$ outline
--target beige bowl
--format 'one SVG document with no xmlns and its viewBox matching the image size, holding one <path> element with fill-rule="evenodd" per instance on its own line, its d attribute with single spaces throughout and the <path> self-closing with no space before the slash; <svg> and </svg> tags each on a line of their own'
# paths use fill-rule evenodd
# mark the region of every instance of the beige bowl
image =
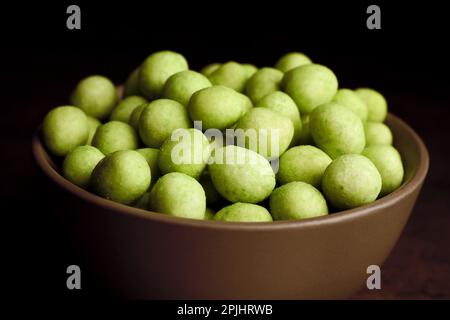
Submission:
<svg viewBox="0 0 450 320">
<path fill-rule="evenodd" d="M 75 243 L 90 263 L 98 278 L 103 282 L 117 295 L 128 298 L 183 299 L 329 299 L 349 297 L 365 285 L 368 276 L 366 272 L 368 265 L 381 265 L 397 241 L 414 205 L 428 170 L 429 157 L 423 142 L 411 128 L 398 118 L 390 114 L 386 120 L 394 135 L 394 144 L 401 154 L 405 168 L 405 181 L 399 189 L 369 205 L 321 217 L 299 221 L 279 221 L 271 223 L 232 223 L 212 221 L 201 221 L 176 218 L 123 205 L 99 197 L 72 184 L 61 176 L 43 145 L 37 133 L 33 140 L 33 152 L 39 166 L 65 198 L 64 207 L 58 208 L 62 218 Z"/>
</svg>

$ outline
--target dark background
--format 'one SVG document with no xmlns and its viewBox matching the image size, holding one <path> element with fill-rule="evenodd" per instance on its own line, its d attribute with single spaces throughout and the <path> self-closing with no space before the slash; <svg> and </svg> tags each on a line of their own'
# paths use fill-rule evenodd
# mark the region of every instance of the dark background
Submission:
<svg viewBox="0 0 450 320">
<path fill-rule="evenodd" d="M 430 152 L 431 164 L 427 180 L 412 216 L 398 244 L 382 269 L 382 290 L 371 292 L 365 289 L 353 298 L 420 299 L 450 298 L 450 187 L 448 166 L 450 129 L 448 28 L 446 24 L 445 9 L 436 3 L 417 5 L 411 2 L 394 5 L 375 1 L 381 8 L 382 30 L 367 30 L 366 25 L 368 3 L 332 5 L 322 1 L 316 5 L 305 2 L 243 2 L 149 3 L 145 6 L 129 1 L 118 4 L 107 2 L 94 4 L 79 0 L 82 30 L 66 30 L 66 7 L 72 3 L 62 1 L 52 5 L 19 3 L 1 6 L 1 51 L 0 76 L 3 95 L 0 120 L 1 162 L 2 173 L 1 196 L 5 252 L 10 257 L 2 262 L 7 269 L 5 277 L 13 293 L 19 296 L 25 294 L 43 298 L 65 298 L 104 297 L 108 295 L 88 272 L 83 273 L 83 290 L 78 292 L 68 291 L 65 286 L 66 267 L 71 264 L 80 264 L 79 259 L 73 255 L 56 221 L 59 214 L 58 199 L 52 192 L 51 186 L 35 165 L 31 152 L 31 137 L 46 113 L 53 107 L 68 103 L 68 95 L 79 80 L 87 75 L 100 74 L 110 77 L 117 84 L 122 83 L 130 72 L 151 52 L 166 49 L 178 51 L 186 57 L 192 69 L 197 70 L 208 63 L 232 60 L 254 63 L 259 67 L 273 65 L 279 56 L 290 51 L 303 51 L 316 62 L 328 66 L 336 73 L 341 87 L 371 86 L 383 93 L 388 101 L 390 111 L 399 116 L 412 126 L 424 140 Z"/>
</svg>

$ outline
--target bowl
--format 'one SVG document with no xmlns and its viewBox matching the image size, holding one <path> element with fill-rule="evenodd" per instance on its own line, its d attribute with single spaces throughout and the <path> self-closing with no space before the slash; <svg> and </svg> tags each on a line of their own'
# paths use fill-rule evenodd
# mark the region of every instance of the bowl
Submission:
<svg viewBox="0 0 450 320">
<path fill-rule="evenodd" d="M 145 299 L 341 299 L 349 297 L 364 286 L 368 277 L 367 268 L 372 265 L 381 266 L 396 243 L 411 213 L 427 173 L 429 162 L 428 152 L 418 135 L 406 124 L 390 113 L 385 121 L 394 134 L 394 144 L 401 154 L 405 169 L 405 179 L 401 187 L 392 193 L 368 205 L 331 214 L 327 216 L 297 221 L 278 221 L 271 223 L 239 223 L 182 219 L 127 206 L 100 197 L 76 186 L 61 176 L 42 143 L 38 130 L 33 139 L 32 145 L 34 156 L 39 167 L 54 184 L 55 190 L 63 199 L 63 207 L 57 208 L 67 232 L 97 277 L 112 292 L 119 297 Z"/>
</svg>

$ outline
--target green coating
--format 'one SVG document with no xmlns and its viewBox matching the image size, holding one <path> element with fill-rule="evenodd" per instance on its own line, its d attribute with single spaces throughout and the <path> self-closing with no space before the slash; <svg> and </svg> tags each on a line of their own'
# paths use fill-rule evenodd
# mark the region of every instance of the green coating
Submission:
<svg viewBox="0 0 450 320">
<path fill-rule="evenodd" d="M 257 203 L 267 198 L 270 194 L 275 186 L 275 175 L 269 163 L 265 158 L 253 151 L 236 146 L 230 145 L 216 150 L 211 162 L 208 166 L 212 181 L 217 191 L 226 199 L 232 202 L 240 202 Z"/>
<path fill-rule="evenodd" d="M 324 66 L 316 64 L 306 64 L 299 67 L 292 69 L 283 75 L 282 84 L 283 91 L 287 93 L 296 103 L 302 115 L 311 113 L 313 109 L 320 105 L 331 101 L 338 89 L 338 81 L 334 73 L 328 68 Z"/>
<path fill-rule="evenodd" d="M 91 146 L 86 145 L 77 147 L 70 153 L 66 156 L 63 162 L 62 168 L 63 176 L 68 180 L 82 188 L 87 188 L 90 182 L 90 179 L 92 172 L 97 164 L 104 158 L 104 154 L 96 148 Z"/>
<path fill-rule="evenodd" d="M 111 121 L 102 125 L 97 129 L 92 141 L 92 146 L 96 147 L 106 155 L 110 154 L 116 151 L 127 150 L 133 150 L 137 148 L 139 143 L 138 137 L 136 132 L 133 127 L 126 123 L 118 121 Z"/>
<path fill-rule="evenodd" d="M 363 151 L 365 144 L 364 127 L 360 118 L 348 108 L 332 102 L 321 105 L 311 113 L 309 122 L 311 134 L 316 145 L 328 154 L 332 159 L 344 154 L 358 154 Z"/>
<path fill-rule="evenodd" d="M 147 161 L 137 152 L 133 150 L 116 151 L 101 160 L 92 172 L 91 181 L 91 185 L 95 193 L 101 196 L 114 201 L 125 204 L 130 204 L 134 202 L 146 192 L 150 186 L 151 174 Z"/>
<path fill-rule="evenodd" d="M 365 156 L 356 154 L 343 155 L 335 159 L 326 169 L 322 179 L 322 189 L 327 200 L 337 209 L 346 209 L 358 207 L 375 201 L 380 192 L 382 184 L 382 179 L 375 165 Z"/>
<path fill-rule="evenodd" d="M 159 99 L 151 102 L 144 108 L 139 119 L 139 133 L 142 140 L 146 146 L 154 148 L 159 148 L 166 139 L 170 137 L 173 131 L 180 128 L 186 129 L 191 127 L 191 123 L 186 108 L 178 102 L 168 99 Z"/>
<path fill-rule="evenodd" d="M 195 179 L 182 173 L 176 172 L 172 172 L 161 177 L 156 183 L 151 192 L 150 208 L 155 211 L 169 215 L 179 217 L 203 220 L 205 218 L 206 202 L 205 194 L 199 182 Z"/>
<path fill-rule="evenodd" d="M 301 181 L 312 185 L 317 188 L 320 188 L 323 174 L 324 174 L 325 170 L 332 161 L 332 159 L 323 151 L 313 146 L 307 145 L 294 147 L 288 150 L 280 157 L 279 168 L 277 178 L 281 185 L 294 181 Z"/>
<path fill-rule="evenodd" d="M 87 117 L 81 109 L 71 106 L 61 106 L 55 108 L 48 112 L 43 121 L 42 130 L 44 144 L 49 149 L 51 153 L 57 156 L 65 156 L 78 146 L 86 144 L 89 134 L 89 129 Z"/>
<path fill-rule="evenodd" d="M 318 189 L 309 184 L 298 181 L 294 181 L 277 188 L 273 192 L 270 197 L 270 212 L 275 220 L 294 220 L 317 217 L 329 214 L 328 213 L 328 207 L 325 199 Z"/>
<path fill-rule="evenodd" d="M 117 102 L 117 93 L 116 88 L 112 81 L 103 76 L 98 75 L 94 75 L 85 78 L 80 81 L 72 93 L 70 99 L 71 104 L 80 108 L 88 115 L 96 118 L 100 120 L 107 118 L 110 114 Z"/>
<path fill-rule="evenodd" d="M 231 205 L 225 207 L 218 211 L 214 216 L 214 220 L 218 221 L 239 222 L 269 222 L 273 221 L 272 217 L 267 209 L 261 206 L 255 204 L 238 202 Z"/>
</svg>

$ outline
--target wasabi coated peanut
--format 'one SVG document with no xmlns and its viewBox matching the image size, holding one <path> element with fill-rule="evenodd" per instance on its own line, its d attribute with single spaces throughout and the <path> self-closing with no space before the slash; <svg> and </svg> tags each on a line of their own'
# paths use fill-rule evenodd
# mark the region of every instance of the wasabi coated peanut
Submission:
<svg viewBox="0 0 450 320">
<path fill-rule="evenodd" d="M 382 181 L 382 185 L 381 189 L 380 196 L 383 196 L 390 193 L 398 188 L 401 184 L 403 180 L 404 174 L 404 170 L 400 155 L 398 151 L 393 147 L 388 145 L 375 145 L 365 148 L 362 154 L 371 160 L 374 164 L 378 170 L 381 176 Z"/>
<path fill-rule="evenodd" d="M 150 168 L 151 172 L 151 184 L 153 185 L 159 177 L 160 174 L 159 171 L 158 163 L 159 149 L 151 148 L 142 148 L 140 149 L 136 149 L 136 151 L 142 155 L 146 160 Z"/>
<path fill-rule="evenodd" d="M 96 147 L 106 155 L 107 155 L 116 151 L 125 150 L 133 150 L 137 148 L 139 143 L 137 134 L 135 130 L 128 124 L 123 122 L 117 121 L 111 121 L 102 125 L 97 129 L 92 141 L 92 146 Z"/>
<path fill-rule="evenodd" d="M 320 188 L 323 174 L 328 165 L 332 162 L 332 159 L 325 153 L 321 150 L 313 146 L 308 145 L 304 145 L 291 148 L 281 155 L 279 162 L 279 169 L 277 178 L 281 185 L 294 181 L 301 181 L 312 185 L 317 188 Z"/>
<path fill-rule="evenodd" d="M 65 157 L 62 167 L 63 176 L 68 180 L 82 188 L 87 188 L 89 184 L 92 172 L 99 161 L 103 159 L 104 155 L 101 151 L 96 148 L 91 146 L 86 145 L 84 146 L 80 146 L 76 148 L 70 153 Z"/>
<path fill-rule="evenodd" d="M 128 77 L 124 85 L 124 97 L 133 96 L 131 95 L 136 95 L 140 96 L 141 95 L 139 87 L 139 68 L 138 66 Z"/>
<path fill-rule="evenodd" d="M 110 120 L 121 121 L 129 124 L 131 115 L 136 108 L 141 105 L 147 103 L 146 99 L 140 96 L 132 95 L 134 96 L 129 96 L 120 101 L 119 103 L 113 110 L 110 117 Z"/>
<path fill-rule="evenodd" d="M 210 75 L 222 65 L 219 63 L 213 63 L 208 65 L 207 65 L 201 69 L 200 73 L 207 77 Z"/>
<path fill-rule="evenodd" d="M 151 210 L 173 216 L 195 219 L 199 219 L 203 220 L 205 218 L 206 202 L 205 194 L 199 182 L 195 179 L 185 174 L 177 172 L 172 172 L 161 177 L 152 189 L 150 199 L 150 206 Z"/>
<path fill-rule="evenodd" d="M 255 65 L 246 63 L 241 65 L 243 66 L 242 67 L 246 70 L 247 76 L 247 78 L 250 78 L 258 69 Z"/>
<path fill-rule="evenodd" d="M 213 219 L 218 221 L 241 222 L 269 222 L 273 221 L 272 217 L 267 209 L 261 206 L 249 203 L 238 202 L 231 205 L 225 207 L 220 210 L 215 214 Z"/>
<path fill-rule="evenodd" d="M 338 209 L 346 209 L 358 207 L 372 202 L 376 199 L 380 192 L 382 184 L 381 176 L 376 167 L 368 158 L 362 155 L 354 154 L 348 154 L 336 158 L 326 169 L 322 179 L 322 189 L 326 198 L 332 205 Z"/>
<path fill-rule="evenodd" d="M 192 96 L 188 106 L 188 110 L 190 117 L 193 121 L 202 121 L 202 128 L 205 130 L 211 128 L 222 130 L 230 127 L 237 122 L 242 115 L 249 109 L 249 101 L 245 95 L 241 94 L 230 88 L 223 86 L 214 86 L 197 91 Z"/>
<path fill-rule="evenodd" d="M 314 108 L 320 105 L 331 101 L 337 92 L 338 84 L 337 78 L 331 70 L 324 66 L 316 64 L 307 64 L 290 70 L 284 74 L 282 82 L 283 91 L 287 93 L 294 101 L 297 105 L 301 114 L 308 114 L 312 112 Z"/>
<path fill-rule="evenodd" d="M 149 200 L 150 202 L 150 192 L 146 192 L 137 200 L 134 202 L 133 206 L 140 209 L 148 210 L 148 209 L 150 205 Z"/>
<path fill-rule="evenodd" d="M 229 145 L 223 148 L 217 149 L 208 167 L 213 183 L 217 191 L 226 199 L 232 202 L 238 202 L 257 203 L 267 198 L 275 187 L 275 175 L 268 160 L 255 152 L 238 146 Z"/>
<path fill-rule="evenodd" d="M 174 74 L 181 71 L 188 70 L 188 64 L 185 58 L 181 54 L 171 51 L 159 51 L 148 56 L 141 66 L 139 74 L 139 88 L 142 94 L 149 99 L 152 100 L 160 97 L 162 92 L 163 87 L 167 79 Z"/>
<path fill-rule="evenodd" d="M 97 129 L 101 124 L 101 122 L 95 118 L 90 116 L 87 116 L 87 120 L 88 124 L 89 132 L 88 138 L 86 142 L 86 145 L 91 145 L 93 137 L 94 136 Z"/>
<path fill-rule="evenodd" d="M 174 131 L 171 136 L 161 146 L 158 158 L 158 165 L 162 173 L 164 174 L 172 172 L 180 172 L 198 179 L 205 168 L 210 155 L 210 147 L 209 142 L 205 135 L 199 130 L 191 128 L 192 129 L 179 129 Z"/>
<path fill-rule="evenodd" d="M 208 208 L 206 208 L 205 211 L 205 215 L 204 220 L 213 220 L 215 213 L 212 209 Z"/>
<path fill-rule="evenodd" d="M 366 146 L 379 145 L 392 145 L 393 141 L 393 136 L 391 131 L 388 126 L 383 123 L 377 122 L 368 122 L 364 124 L 366 141 Z"/>
<path fill-rule="evenodd" d="M 232 61 L 223 64 L 217 69 L 208 76 L 209 79 L 213 85 L 220 85 L 228 87 L 233 89 L 238 92 L 243 92 L 248 78 L 248 73 L 247 69 L 238 63 Z"/>
<path fill-rule="evenodd" d="M 43 121 L 42 131 L 44 143 L 51 153 L 57 156 L 65 156 L 78 146 L 86 144 L 89 134 L 89 129 L 87 117 L 81 109 L 71 106 L 61 106 L 51 110 L 45 117 Z"/>
<path fill-rule="evenodd" d="M 185 107 L 178 102 L 168 99 L 157 99 L 148 104 L 142 111 L 139 121 L 139 133 L 142 140 L 146 146 L 154 148 L 159 148 L 166 139 L 169 138 L 172 133 L 175 129 L 183 128 L 186 129 L 191 127 L 191 122 Z"/>
<path fill-rule="evenodd" d="M 91 185 L 95 193 L 101 196 L 114 201 L 125 204 L 131 204 L 144 194 L 148 190 L 151 179 L 151 173 L 148 165 L 144 157 L 134 150 L 126 150 L 124 151 L 118 151 L 108 155 L 100 161 L 93 171 L 91 178 Z"/>
<path fill-rule="evenodd" d="M 311 135 L 309 122 L 310 116 L 306 115 L 301 117 L 302 123 L 302 128 L 300 134 L 298 138 L 298 144 L 301 145 L 312 145 L 315 143 L 314 142 Z"/>
<path fill-rule="evenodd" d="M 349 89 L 339 89 L 334 97 L 332 101 L 349 108 L 351 110 L 364 122 L 367 120 L 368 114 L 368 110 L 366 105 L 364 101 L 353 91 Z"/>
<path fill-rule="evenodd" d="M 143 104 L 141 105 L 140 105 L 134 109 L 130 116 L 129 123 L 134 129 L 138 131 L 139 129 L 139 120 L 142 113 L 142 112 L 147 105 L 148 104 Z"/>
<path fill-rule="evenodd" d="M 321 216 L 329 214 L 326 201 L 322 194 L 313 185 L 298 181 L 294 181 L 277 188 L 273 192 L 270 197 L 270 212 L 275 220 L 293 220 L 309 218 Z"/>
<path fill-rule="evenodd" d="M 301 66 L 301 65 L 308 64 L 312 63 L 311 59 L 304 54 L 302 53 L 296 52 L 292 52 L 287 54 L 286 54 L 279 59 L 275 65 L 275 69 L 276 68 L 285 73 L 286 72 L 294 68 Z"/>
<path fill-rule="evenodd" d="M 236 130 L 240 129 L 244 132 L 235 131 L 239 142 L 239 136 L 242 133 L 244 139 L 245 147 L 257 152 L 267 158 L 275 158 L 282 154 L 290 146 L 294 133 L 294 125 L 290 119 L 266 108 L 252 108 L 239 120 L 236 126 Z"/>
<path fill-rule="evenodd" d="M 207 205 L 217 202 L 221 197 L 219 193 L 217 191 L 214 186 L 210 175 L 208 171 L 204 171 L 202 175 L 200 177 L 199 181 L 203 188 L 205 192 Z"/>
<path fill-rule="evenodd" d="M 332 159 L 344 154 L 358 154 L 363 151 L 365 144 L 364 128 L 361 119 L 353 112 L 347 108 L 338 104 L 331 102 L 322 105 L 318 107 L 311 113 L 309 122 L 311 134 L 316 145 L 328 154 Z"/>
<path fill-rule="evenodd" d="M 276 91 L 265 96 L 256 103 L 254 107 L 260 107 L 267 108 L 289 118 L 293 122 L 294 128 L 294 135 L 292 140 L 291 145 L 298 145 L 300 137 L 302 128 L 302 123 L 299 111 L 294 101 L 286 94 L 280 91 Z"/>
<path fill-rule="evenodd" d="M 98 75 L 94 75 L 83 79 L 77 85 L 70 98 L 71 104 L 77 106 L 83 110 L 87 115 L 92 116 L 100 120 L 108 117 L 116 104 L 117 98 L 117 93 L 114 84 L 106 77 Z"/>
<path fill-rule="evenodd" d="M 187 106 L 192 95 L 192 94 L 201 89 L 212 86 L 211 82 L 206 77 L 199 73 L 191 70 L 185 70 L 187 71 L 182 71 L 171 76 L 166 82 L 164 86 L 162 96 L 166 98 L 174 100 L 180 103 L 185 106 Z"/>
<path fill-rule="evenodd" d="M 383 122 L 387 115 L 387 103 L 384 97 L 378 92 L 372 89 L 368 88 L 360 88 L 355 90 L 357 94 L 366 104 L 368 111 L 368 121 L 379 122 Z"/>
<path fill-rule="evenodd" d="M 265 67 L 260 69 L 253 74 L 248 80 L 246 84 L 245 93 L 251 100 L 254 103 L 258 102 L 260 99 L 270 93 L 280 90 L 280 85 L 283 77 L 283 73 L 278 69 L 270 68 Z"/>
</svg>

